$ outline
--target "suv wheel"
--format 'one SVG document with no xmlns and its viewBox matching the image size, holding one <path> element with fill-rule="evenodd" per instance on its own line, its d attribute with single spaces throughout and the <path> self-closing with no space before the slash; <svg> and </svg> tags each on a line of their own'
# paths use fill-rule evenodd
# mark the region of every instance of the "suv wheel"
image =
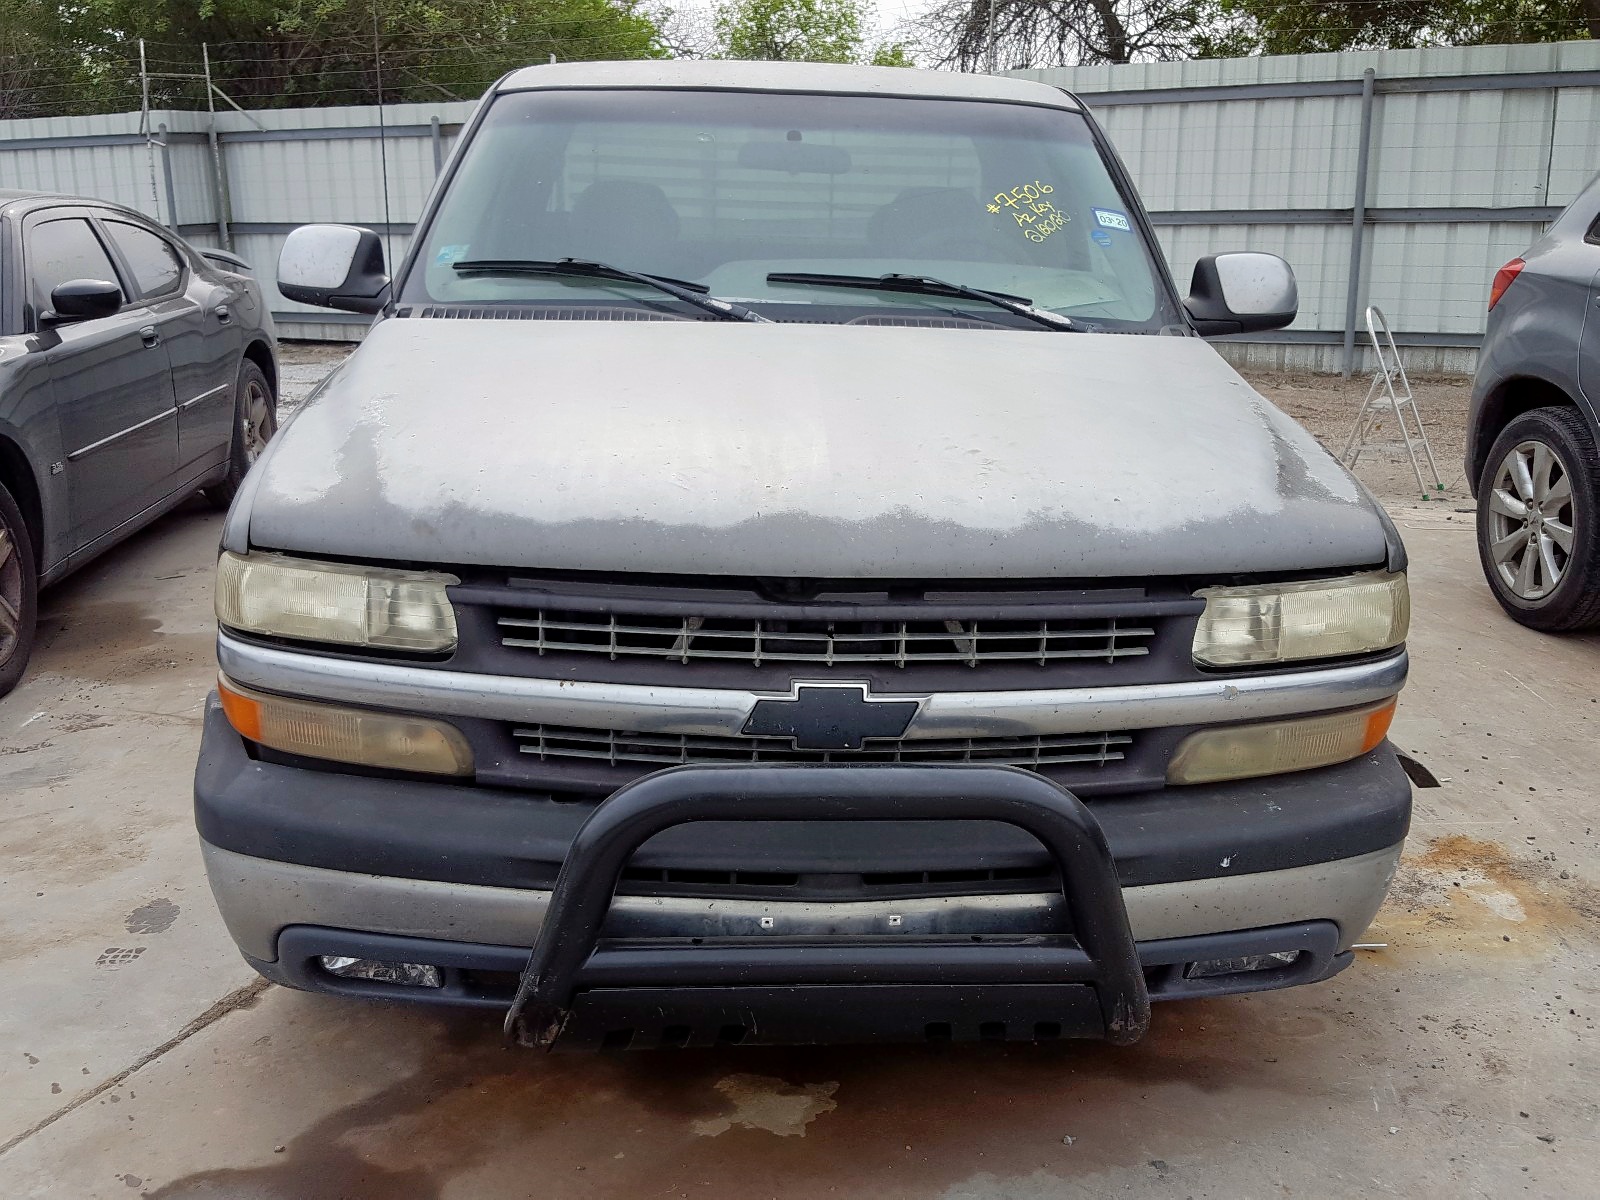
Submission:
<svg viewBox="0 0 1600 1200">
<path fill-rule="evenodd" d="M 256 363 L 246 357 L 241 364 L 235 391 L 236 409 L 227 473 L 222 482 L 204 489 L 204 496 L 217 508 L 227 510 L 245 476 L 277 430 L 276 402 L 266 375 Z"/>
<path fill-rule="evenodd" d="M 21 679 L 31 652 L 35 634 L 38 580 L 32 544 L 21 513 L 9 491 L 0 484 L 0 697 L 9 693 Z"/>
<path fill-rule="evenodd" d="M 1545 631 L 1574 630 L 1600 624 L 1600 459 L 1593 434 L 1582 414 L 1574 408 L 1541 408 L 1519 415 L 1507 425 L 1491 447 L 1478 490 L 1477 539 L 1483 570 L 1496 598 L 1509 615 L 1526 626 Z"/>
</svg>

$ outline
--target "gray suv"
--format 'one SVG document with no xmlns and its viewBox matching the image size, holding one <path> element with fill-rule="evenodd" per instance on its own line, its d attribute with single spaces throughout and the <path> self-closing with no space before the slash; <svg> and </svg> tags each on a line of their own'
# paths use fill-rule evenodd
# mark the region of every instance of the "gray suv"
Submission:
<svg viewBox="0 0 1600 1200">
<path fill-rule="evenodd" d="M 1293 276 L 1280 258 L 1248 252 L 1203 258 L 1180 299 L 1126 172 L 1082 103 L 1042 83 L 915 70 L 731 62 L 559 64 L 514 71 L 483 99 L 391 280 L 376 235 L 350 226 L 305 226 L 285 242 L 278 283 L 286 296 L 377 316 L 365 341 L 271 442 L 228 515 L 218 570 L 219 688 L 208 709 L 194 788 L 198 829 L 215 899 L 244 956 L 273 981 L 327 993 L 486 1007 L 524 1044 L 602 1047 L 891 1039 L 1139 1038 L 1154 1001 L 1308 984 L 1339 972 L 1385 895 L 1409 824 L 1411 787 L 1386 733 L 1407 669 L 1406 553 L 1382 510 L 1341 466 L 1226 365 L 1203 336 L 1285 325 L 1297 309 Z"/>
<path fill-rule="evenodd" d="M 1600 456 L 1597 452 L 1597 411 L 1600 407 L 1600 180 L 1598 176 L 1530 249 L 1497 272 L 1490 291 L 1488 325 L 1473 389 L 1465 469 L 1478 503 L 1478 544 L 1485 575 L 1497 600 L 1514 619 L 1537 630 L 1578 630 L 1600 624 Z"/>
</svg>

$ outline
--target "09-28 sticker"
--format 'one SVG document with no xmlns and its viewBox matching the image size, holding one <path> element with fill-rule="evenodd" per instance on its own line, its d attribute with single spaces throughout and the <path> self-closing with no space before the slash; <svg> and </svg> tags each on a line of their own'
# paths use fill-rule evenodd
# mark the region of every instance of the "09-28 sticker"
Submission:
<svg viewBox="0 0 1600 1200">
<path fill-rule="evenodd" d="M 1098 225 L 1103 228 L 1127 232 L 1131 232 L 1131 224 L 1126 214 L 1118 211 L 1093 207 L 1092 212 Z"/>
</svg>

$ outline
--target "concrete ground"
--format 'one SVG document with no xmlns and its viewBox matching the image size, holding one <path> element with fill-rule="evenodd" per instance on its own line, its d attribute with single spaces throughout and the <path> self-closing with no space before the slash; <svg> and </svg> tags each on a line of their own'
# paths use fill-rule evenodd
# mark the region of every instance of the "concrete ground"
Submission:
<svg viewBox="0 0 1600 1200">
<path fill-rule="evenodd" d="M 195 502 L 45 595 L 41 644 L 28 678 L 0 707 L 0 1196 L 247 1200 L 512 1197 L 929 1197 L 1034 1200 L 1067 1196 L 1592 1195 L 1600 1160 L 1600 1056 L 1596 1056 L 1600 883 L 1593 780 L 1600 765 L 1600 638 L 1538 636 L 1506 620 L 1484 590 L 1461 501 L 1409 505 L 1371 462 L 1363 470 L 1391 500 L 1413 555 L 1414 671 L 1393 736 L 1444 781 L 1420 793 L 1405 868 L 1356 965 L 1328 984 L 1273 994 L 1158 1007 L 1150 1037 L 1129 1050 L 1091 1044 L 651 1053 L 606 1057 L 549 1056 L 502 1047 L 494 1019 L 332 1001 L 265 986 L 240 962 L 212 908 L 194 842 L 188 797 L 201 705 L 213 677 L 210 578 L 220 518 Z M 1258 381 L 1326 438 L 1342 433 L 1351 411 L 1331 381 Z M 292 356 L 300 392 L 327 364 L 321 353 Z"/>
</svg>

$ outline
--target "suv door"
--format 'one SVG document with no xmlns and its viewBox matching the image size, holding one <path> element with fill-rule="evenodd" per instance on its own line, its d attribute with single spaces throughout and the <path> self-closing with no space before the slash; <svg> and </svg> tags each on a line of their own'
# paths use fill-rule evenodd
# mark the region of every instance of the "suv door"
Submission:
<svg viewBox="0 0 1600 1200">
<path fill-rule="evenodd" d="M 128 298 L 132 290 L 83 209 L 48 209 L 30 216 L 23 226 L 23 258 L 27 280 L 28 326 L 35 332 L 49 367 L 61 434 L 73 528 L 72 551 L 107 534 L 167 494 L 176 463 L 176 411 L 168 361 L 159 330 L 144 302 Z M 40 319 L 50 311 L 52 290 L 61 283 L 83 278 L 117 281 L 126 297 L 122 311 L 108 317 L 59 323 Z"/>
<path fill-rule="evenodd" d="M 128 269 L 166 347 L 177 408 L 177 469 L 181 481 L 221 463 L 231 441 L 240 340 L 232 328 L 231 292 L 191 270 L 188 255 L 154 227 L 129 214 L 97 210 L 99 221 Z"/>
</svg>

